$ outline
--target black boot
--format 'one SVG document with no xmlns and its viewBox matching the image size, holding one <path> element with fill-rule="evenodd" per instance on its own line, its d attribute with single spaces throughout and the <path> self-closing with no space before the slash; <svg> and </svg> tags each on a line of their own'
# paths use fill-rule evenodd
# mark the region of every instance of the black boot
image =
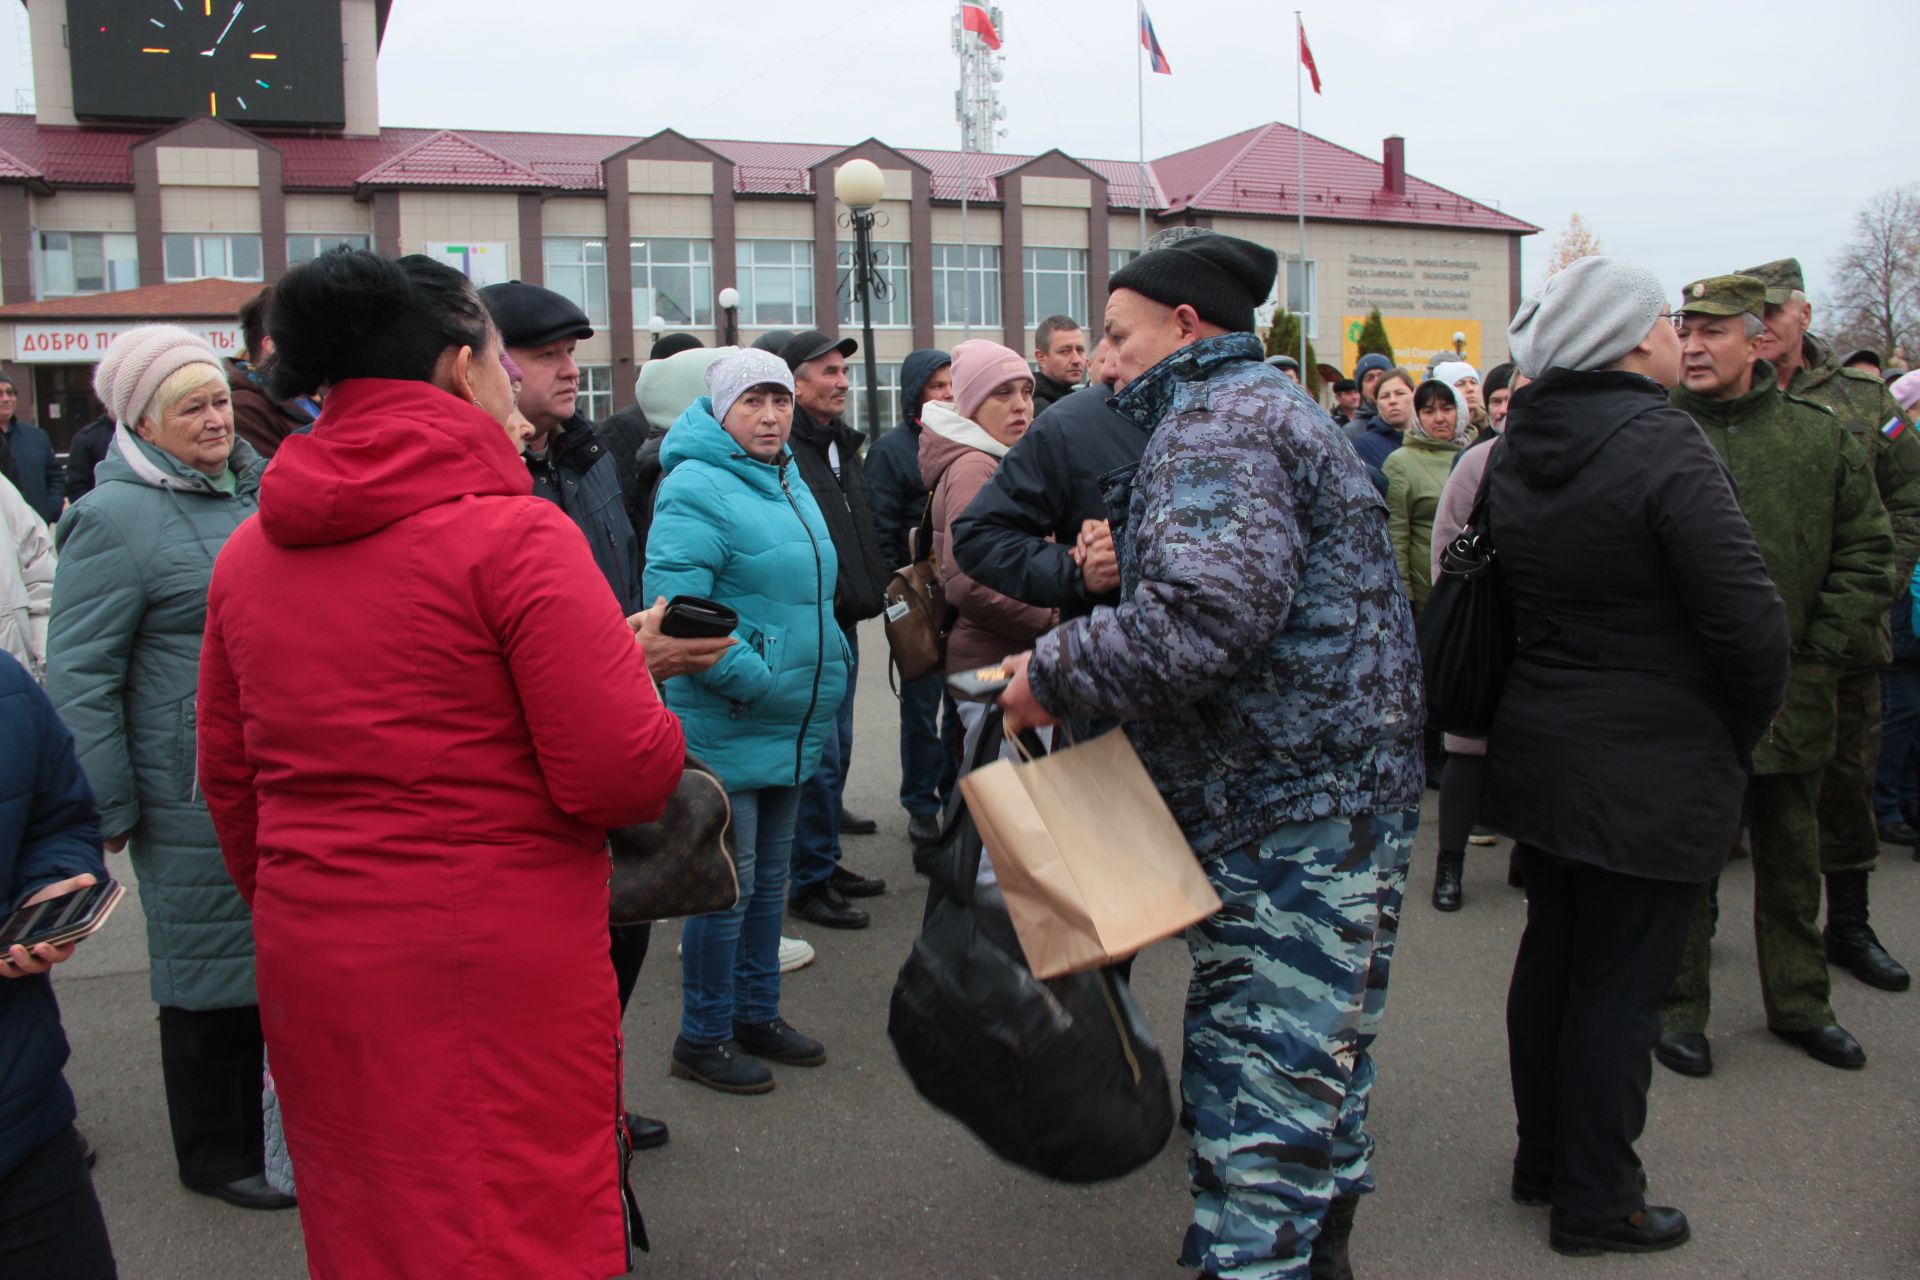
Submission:
<svg viewBox="0 0 1920 1280">
<path fill-rule="evenodd" d="M 1826 876 L 1828 904 L 1825 940 L 1828 961 L 1846 969 L 1863 982 L 1882 990 L 1903 991 L 1910 986 L 1910 975 L 1881 945 L 1869 923 L 1868 904 L 1868 871 L 1834 872 Z"/>
<path fill-rule="evenodd" d="M 1432 904 L 1438 910 L 1445 912 L 1458 911 L 1462 904 L 1462 873 L 1464 858 L 1464 852 L 1441 850 L 1438 855 L 1436 877 L 1432 894 Z"/>
<path fill-rule="evenodd" d="M 1337 1196 L 1331 1200 L 1319 1234 L 1315 1239 L 1309 1265 L 1309 1280 L 1354 1280 L 1349 1258 L 1349 1244 L 1359 1197 L 1355 1195 Z"/>
</svg>

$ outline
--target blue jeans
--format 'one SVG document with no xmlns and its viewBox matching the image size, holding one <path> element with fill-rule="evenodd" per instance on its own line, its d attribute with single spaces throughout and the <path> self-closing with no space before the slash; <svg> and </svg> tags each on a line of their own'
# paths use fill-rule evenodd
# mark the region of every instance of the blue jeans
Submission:
<svg viewBox="0 0 1920 1280">
<path fill-rule="evenodd" d="M 732 909 L 687 919 L 682 934 L 683 1000 L 681 1036 L 695 1044 L 714 1044 L 733 1039 L 732 1023 L 765 1023 L 778 1016 L 780 984 L 778 953 L 789 860 L 793 846 L 799 787 L 766 787 L 729 793 L 736 839 L 741 899 Z"/>
<path fill-rule="evenodd" d="M 800 785 L 800 802 L 792 855 L 792 892 L 796 895 L 826 883 L 838 865 L 841 854 L 839 820 L 852 744 L 854 698 L 858 680 L 859 650 L 856 629 L 842 628 L 851 654 L 848 681 L 844 700 L 838 709 L 815 774 Z"/>
<path fill-rule="evenodd" d="M 944 673 L 938 671 L 900 684 L 900 747 L 901 769 L 900 804 L 911 815 L 941 813 L 956 784 L 961 747 L 961 729 L 956 705 L 946 691 Z M 944 726 L 940 723 L 945 706 Z"/>
<path fill-rule="evenodd" d="M 1881 746 L 1874 788 L 1874 808 L 1879 825 L 1885 826 L 1897 821 L 1911 822 L 1920 817 L 1920 672 L 1891 667 L 1881 672 L 1881 691 L 1883 712 Z"/>
</svg>

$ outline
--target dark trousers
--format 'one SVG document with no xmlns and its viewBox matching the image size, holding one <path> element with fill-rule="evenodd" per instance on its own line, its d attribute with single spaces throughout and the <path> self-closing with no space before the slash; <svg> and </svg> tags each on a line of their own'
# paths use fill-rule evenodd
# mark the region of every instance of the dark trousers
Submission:
<svg viewBox="0 0 1920 1280">
<path fill-rule="evenodd" d="M 1881 749 L 1876 771 L 1874 806 L 1878 823 L 1883 826 L 1902 821 L 1912 824 L 1920 820 L 1920 671 L 1897 667 L 1881 672 L 1882 716 Z"/>
<path fill-rule="evenodd" d="M 0 1181 L 0 1275 L 13 1280 L 113 1280 L 117 1273 L 102 1212 L 84 1158 L 84 1143 L 70 1125 L 30 1153 L 22 1164 Z"/>
<path fill-rule="evenodd" d="M 1820 777 L 1817 818 L 1820 871 L 1825 874 L 1859 871 L 1871 872 L 1878 864 L 1879 846 L 1874 804 L 1875 775 L 1881 751 L 1881 679 L 1878 670 L 1842 673 L 1836 693 L 1835 753 Z"/>
<path fill-rule="evenodd" d="M 180 1179 L 185 1185 L 202 1191 L 263 1173 L 264 1166 L 263 1080 L 264 1048 L 258 1006 L 199 1011 L 163 1006 L 158 1010 L 164 1087 Z"/>
<path fill-rule="evenodd" d="M 651 923 L 610 927 L 610 959 L 615 973 L 621 1012 L 624 1016 L 649 947 Z"/>
<path fill-rule="evenodd" d="M 839 821 L 852 748 L 854 702 L 858 676 L 859 654 L 856 628 L 846 627 L 842 629 L 852 654 L 848 683 L 842 704 L 833 710 L 834 720 L 815 773 L 800 784 L 799 807 L 791 856 L 789 890 L 793 896 L 828 883 L 841 857 Z M 828 714 L 823 707 L 815 714 Z"/>
<path fill-rule="evenodd" d="M 1527 888 L 1528 914 L 1509 990 L 1507 1013 L 1510 1071 L 1519 1135 L 1514 1174 L 1529 1181 L 1551 1181 L 1554 1207 L 1583 1223 L 1602 1223 L 1624 1218 L 1644 1205 L 1634 1144 L 1644 1128 L 1653 1045 L 1660 1031 L 1659 1005 L 1678 968 L 1700 885 L 1627 876 L 1554 858 L 1534 846 L 1518 845 Z"/>
<path fill-rule="evenodd" d="M 899 685 L 901 770 L 900 801 L 902 808 L 914 815 L 942 813 L 956 784 L 963 733 L 955 703 L 946 690 L 944 672 L 937 671 Z"/>
<path fill-rule="evenodd" d="M 1443 852 L 1464 853 L 1475 821 L 1484 789 L 1487 765 L 1485 755 L 1449 753 L 1444 764 L 1439 790 L 1438 848 Z"/>
</svg>

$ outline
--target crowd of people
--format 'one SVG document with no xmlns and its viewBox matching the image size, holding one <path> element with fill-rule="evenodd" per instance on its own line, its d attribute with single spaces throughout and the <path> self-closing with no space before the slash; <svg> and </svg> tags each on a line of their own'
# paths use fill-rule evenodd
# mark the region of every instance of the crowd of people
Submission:
<svg viewBox="0 0 1920 1280">
<path fill-rule="evenodd" d="M 5 414 L 0 589 L 0 875 L 10 908 L 91 884 L 128 858 L 145 913 L 168 1116 L 181 1184 L 246 1210 L 298 1208 L 314 1276 L 619 1274 L 646 1239 L 628 1168 L 668 1127 L 625 1106 L 622 1017 L 649 949 L 651 926 L 609 924 L 607 830 L 660 818 L 692 760 L 721 780 L 731 805 L 739 901 L 679 929 L 681 1013 L 669 1074 L 729 1094 L 762 1094 L 829 1048 L 781 1016 L 782 977 L 815 958 L 786 922 L 854 931 L 886 884 L 845 864 L 841 837 L 875 827 L 845 808 L 862 624 L 882 615 L 893 571 L 930 555 L 947 608 L 945 668 L 898 684 L 899 799 L 914 843 L 937 842 L 987 705 L 951 697 L 944 675 L 1004 664 L 1008 730 L 1125 731 L 1225 905 L 1193 930 L 1181 1086 L 1195 1208 L 1179 1262 L 1205 1276 L 1343 1277 L 1374 1151 L 1365 1123 L 1409 861 L 1427 787 L 1439 789 L 1434 908 L 1459 911 L 1466 849 L 1506 835 L 1528 909 L 1506 1009 L 1517 1134 L 1511 1197 L 1550 1210 L 1548 1243 L 1566 1253 L 1667 1249 L 1689 1238 L 1685 1214 L 1649 1202 L 1637 1154 L 1652 1066 L 1709 1074 L 1707 958 L 1727 859 L 1750 855 L 1768 1028 L 1825 1065 L 1866 1063 L 1829 1003 L 1829 964 L 1891 991 L 1909 979 L 1871 929 L 1868 888 L 1881 842 L 1920 844 L 1920 656 L 1908 585 L 1920 553 L 1920 373 L 1882 380 L 1821 341 L 1792 259 L 1690 283 L 1676 306 L 1650 272 L 1598 256 L 1554 274 L 1513 317 L 1507 362 L 1486 371 L 1444 354 L 1418 373 L 1371 353 L 1331 387 L 1331 416 L 1253 333 L 1279 264 L 1269 249 L 1199 228 L 1172 228 L 1114 275 L 1097 343 L 1069 316 L 1043 320 L 1030 354 L 980 339 L 903 361 L 900 424 L 870 445 L 843 420 L 854 339 L 778 330 L 741 349 L 664 336 L 638 374 L 635 405 L 596 425 L 581 412 L 575 347 L 593 328 L 568 298 L 519 281 L 481 289 L 434 260 L 340 249 L 294 269 L 242 311 L 246 356 L 224 362 L 195 334 L 154 324 L 117 337 L 94 375 L 103 409 L 61 468 L 38 430 Z M 0 971 L 0 1273 L 113 1276 L 48 973 L 73 947 L 11 947 Z M 1513 606 L 1516 652 L 1490 731 L 1473 738 L 1428 718 L 1416 632 L 1466 534 L 1490 542 Z M 667 601 L 688 596 L 733 613 L 730 636 L 673 636 Z"/>
</svg>

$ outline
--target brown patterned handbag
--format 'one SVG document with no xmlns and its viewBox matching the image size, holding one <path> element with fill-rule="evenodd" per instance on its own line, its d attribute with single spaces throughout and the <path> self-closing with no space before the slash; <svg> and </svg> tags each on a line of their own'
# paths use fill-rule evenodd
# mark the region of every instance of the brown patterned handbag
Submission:
<svg viewBox="0 0 1920 1280">
<path fill-rule="evenodd" d="M 610 923 L 628 925 L 728 910 L 739 902 L 736 845 L 729 800 L 723 782 L 710 768 L 688 755 L 681 779 L 660 820 L 616 829 L 608 833 L 611 852 Z"/>
</svg>

